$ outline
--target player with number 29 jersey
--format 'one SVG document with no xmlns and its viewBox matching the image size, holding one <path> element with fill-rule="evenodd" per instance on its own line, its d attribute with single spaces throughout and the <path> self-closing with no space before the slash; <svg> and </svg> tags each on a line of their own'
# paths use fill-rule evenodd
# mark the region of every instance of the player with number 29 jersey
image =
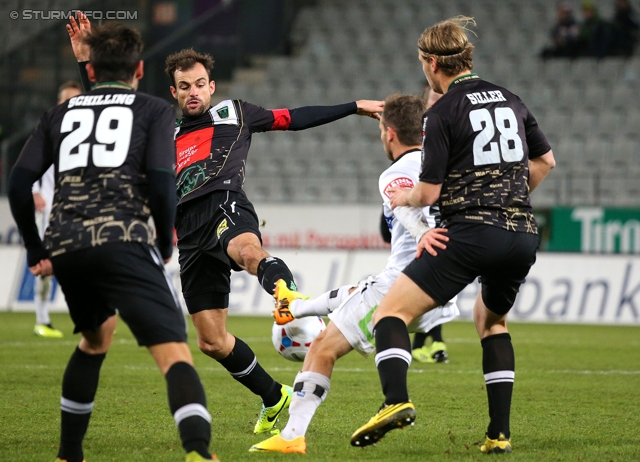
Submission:
<svg viewBox="0 0 640 462">
<path fill-rule="evenodd" d="M 72 98 L 64 104 L 54 107 L 43 116 L 23 150 L 35 155 L 21 156 L 16 165 L 43 172 L 53 161 L 56 169 L 56 192 L 52 210 L 52 217 L 45 239 L 50 256 L 113 242 L 141 242 L 154 245 L 154 234 L 148 224 L 150 212 L 146 198 L 148 187 L 145 172 L 152 170 L 172 172 L 175 160 L 175 150 L 172 135 L 174 123 L 174 113 L 169 104 L 159 98 L 135 91 L 127 86 L 115 82 L 96 85 L 91 92 Z"/>
<path fill-rule="evenodd" d="M 537 233 L 537 227 L 531 211 L 528 182 L 528 160 L 541 156 L 551 150 L 550 146 L 532 114 L 517 96 L 505 89 L 483 80 L 471 73 L 454 80 L 445 95 L 426 113 L 424 121 L 423 161 L 420 180 L 431 184 L 442 184 L 440 199 L 441 211 L 444 225 L 454 222 L 466 222 L 487 224 L 518 232 Z M 451 137 L 452 132 L 458 136 Z"/>
</svg>

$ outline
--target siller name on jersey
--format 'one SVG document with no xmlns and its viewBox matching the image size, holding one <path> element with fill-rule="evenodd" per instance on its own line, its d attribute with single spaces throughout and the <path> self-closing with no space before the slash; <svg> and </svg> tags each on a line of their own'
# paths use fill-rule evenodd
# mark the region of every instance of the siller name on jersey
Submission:
<svg viewBox="0 0 640 462">
<path fill-rule="evenodd" d="M 487 91 L 470 93 L 466 95 L 473 105 L 482 104 L 493 102 L 506 101 L 506 99 L 498 89 L 494 91 Z"/>
</svg>

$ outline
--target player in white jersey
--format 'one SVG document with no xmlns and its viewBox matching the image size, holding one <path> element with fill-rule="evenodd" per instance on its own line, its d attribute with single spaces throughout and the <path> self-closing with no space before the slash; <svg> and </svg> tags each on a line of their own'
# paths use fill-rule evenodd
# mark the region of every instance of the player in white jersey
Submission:
<svg viewBox="0 0 640 462">
<path fill-rule="evenodd" d="M 52 276 L 37 276 L 35 281 L 34 296 L 36 319 L 34 330 L 34 335 L 50 338 L 63 338 L 63 333 L 52 326 L 49 314 L 49 302 Z M 53 164 L 45 173 L 39 181 L 33 184 L 32 190 L 36 212 L 36 221 L 41 239 L 44 239 L 44 233 L 48 227 L 55 187 L 55 177 Z M 57 104 L 61 104 L 69 99 L 82 93 L 81 86 L 77 81 L 67 81 L 59 87 Z"/>
<path fill-rule="evenodd" d="M 330 387 L 330 378 L 335 361 L 354 349 L 366 357 L 374 351 L 371 319 L 381 300 L 401 272 L 416 256 L 417 243 L 426 231 L 439 232 L 428 207 L 421 209 L 406 207 L 391 209 L 387 189 L 395 187 L 411 187 L 417 183 L 420 170 L 422 133 L 421 122 L 425 109 L 424 101 L 416 96 L 393 95 L 387 99 L 380 124 L 381 140 L 389 158 L 394 163 L 379 177 L 379 188 L 384 204 L 384 213 L 391 231 L 391 254 L 383 271 L 379 274 L 359 282 L 356 286 L 344 286 L 324 294 L 314 300 L 294 299 L 283 283 L 278 282 L 276 290 L 277 305 L 274 314 L 277 323 L 283 324 L 295 318 L 314 315 L 328 315 L 332 322 L 312 343 L 301 370 L 295 379 L 293 396 L 289 411 L 290 419 L 281 433 L 251 447 L 250 452 L 306 453 L 306 431 L 316 410 L 326 397 Z M 410 328 L 427 333 L 434 326 L 451 320 L 460 314 L 454 299 L 415 321 Z"/>
</svg>

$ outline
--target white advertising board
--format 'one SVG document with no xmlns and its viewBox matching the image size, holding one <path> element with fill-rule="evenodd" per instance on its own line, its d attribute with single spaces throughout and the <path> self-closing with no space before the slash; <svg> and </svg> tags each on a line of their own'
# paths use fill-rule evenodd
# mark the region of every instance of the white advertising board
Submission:
<svg viewBox="0 0 640 462">
<path fill-rule="evenodd" d="M 563 254 L 540 253 L 509 315 L 510 322 L 536 322 L 640 325 L 640 256 L 631 256 Z M 272 252 L 288 263 L 302 292 L 317 295 L 342 285 L 354 283 L 370 274 L 376 274 L 384 267 L 389 252 L 380 250 L 326 250 L 281 250 Z M 15 246 L 0 247 L 0 301 L 8 301 L 0 305 L 1 309 L 20 310 L 33 310 L 32 300 L 25 298 L 29 285 L 24 267 L 24 254 Z M 273 300 L 260 286 L 256 278 L 244 272 L 233 273 L 230 303 L 230 315 L 269 315 L 273 307 Z M 465 289 L 458 298 L 462 319 L 472 320 L 473 303 L 478 289 L 477 281 Z M 176 253 L 167 268 L 179 292 L 180 285 Z M 53 310 L 66 310 L 63 296 L 57 288 L 53 298 Z"/>
</svg>

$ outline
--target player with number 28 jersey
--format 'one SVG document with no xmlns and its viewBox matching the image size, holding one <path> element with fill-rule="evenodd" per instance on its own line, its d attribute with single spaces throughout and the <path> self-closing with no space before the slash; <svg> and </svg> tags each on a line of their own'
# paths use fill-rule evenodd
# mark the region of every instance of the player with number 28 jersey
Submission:
<svg viewBox="0 0 640 462">
<path fill-rule="evenodd" d="M 536 223 L 531 212 L 528 182 L 528 160 L 542 156 L 550 150 L 550 146 L 532 114 L 517 96 L 505 89 L 483 80 L 472 73 L 453 81 L 449 90 L 426 114 L 424 122 L 425 134 L 423 145 L 424 156 L 420 180 L 429 183 L 442 185 L 440 200 L 442 217 L 445 225 L 454 222 L 465 222 L 489 224 L 513 231 L 537 233 Z M 455 133 L 456 137 L 448 137 L 448 133 Z"/>
</svg>

